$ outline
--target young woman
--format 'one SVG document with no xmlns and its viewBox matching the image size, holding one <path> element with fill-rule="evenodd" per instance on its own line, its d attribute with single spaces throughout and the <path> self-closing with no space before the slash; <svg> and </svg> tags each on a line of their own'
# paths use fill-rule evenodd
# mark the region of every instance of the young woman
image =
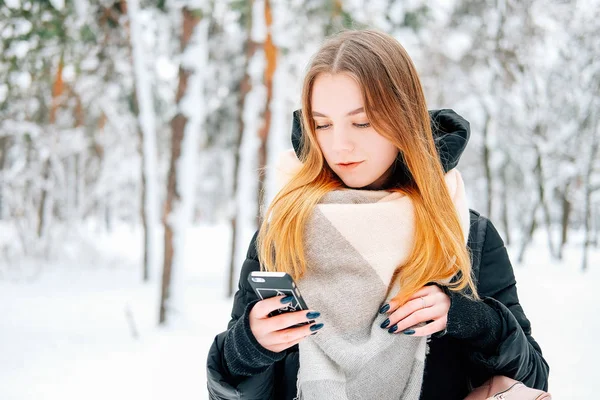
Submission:
<svg viewBox="0 0 600 400">
<path fill-rule="evenodd" d="M 297 151 L 285 154 L 278 165 L 281 188 L 267 211 L 263 225 L 253 237 L 241 273 L 228 330 L 216 336 L 208 357 L 208 386 L 211 399 L 463 399 L 471 389 L 492 376 L 503 375 L 521 381 L 531 387 L 546 390 L 549 368 L 531 334 L 531 326 L 519 303 L 513 271 L 503 241 L 491 222 L 468 208 L 462 178 L 456 166 L 468 139 L 468 123 L 450 110 L 428 113 L 420 80 L 406 51 L 393 37 L 374 30 L 345 31 L 327 40 L 312 60 L 303 85 L 301 123 L 293 139 Z M 291 299 L 279 297 L 259 301 L 246 281 L 250 271 L 285 271 L 294 277 L 310 309 L 268 318 L 269 312 L 283 307 Z M 470 254 L 474 236 L 471 220 L 481 227 L 482 255 Z M 309 320 L 309 325 L 291 327 Z"/>
</svg>

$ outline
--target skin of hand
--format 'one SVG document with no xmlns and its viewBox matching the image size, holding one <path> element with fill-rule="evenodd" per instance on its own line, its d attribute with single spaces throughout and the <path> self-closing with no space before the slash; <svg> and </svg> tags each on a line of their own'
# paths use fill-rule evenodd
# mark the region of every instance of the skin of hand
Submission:
<svg viewBox="0 0 600 400">
<path fill-rule="evenodd" d="M 324 326 L 323 324 L 315 323 L 315 319 L 319 317 L 320 313 L 310 310 L 305 310 L 285 313 L 270 317 L 269 314 L 273 311 L 286 307 L 291 297 L 277 296 L 256 302 L 249 315 L 250 328 L 258 343 L 266 349 L 275 352 L 280 352 L 298 343 L 307 337 L 315 333 Z M 310 323 L 296 328 L 291 326 L 308 321 Z"/>
<path fill-rule="evenodd" d="M 422 288 L 413 295 L 405 304 L 401 306 L 393 301 L 381 307 L 380 314 L 386 314 L 388 318 L 380 327 L 387 328 L 390 333 L 402 333 L 415 336 L 427 336 L 446 329 L 448 313 L 451 303 L 450 298 L 437 285 L 430 285 Z M 424 322 L 428 324 L 420 327 L 415 326 Z"/>
</svg>

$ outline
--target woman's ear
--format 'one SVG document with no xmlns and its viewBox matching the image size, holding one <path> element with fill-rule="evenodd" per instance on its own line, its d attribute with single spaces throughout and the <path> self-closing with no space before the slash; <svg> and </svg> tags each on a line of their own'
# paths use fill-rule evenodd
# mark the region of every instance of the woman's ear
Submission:
<svg viewBox="0 0 600 400">
<path fill-rule="evenodd" d="M 302 119 L 301 108 L 293 112 L 292 130 L 291 139 L 294 150 L 299 160 L 303 144 Z"/>
</svg>

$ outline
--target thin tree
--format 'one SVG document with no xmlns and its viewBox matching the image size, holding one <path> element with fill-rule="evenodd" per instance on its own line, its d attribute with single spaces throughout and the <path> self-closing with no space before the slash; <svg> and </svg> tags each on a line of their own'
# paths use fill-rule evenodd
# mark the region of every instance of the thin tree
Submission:
<svg viewBox="0 0 600 400">
<path fill-rule="evenodd" d="M 138 0 L 129 0 L 128 3 L 121 1 L 122 6 L 126 8 L 130 24 L 130 43 L 134 68 L 135 84 L 134 103 L 138 119 L 141 143 L 142 171 L 142 195 L 141 209 L 144 239 L 143 281 L 149 281 L 150 272 L 156 267 L 155 253 L 157 245 L 156 241 L 157 235 L 159 209 L 157 173 L 157 154 L 155 116 L 153 105 L 152 86 L 145 62 L 142 35 L 137 17 L 140 13 Z"/>
<path fill-rule="evenodd" d="M 257 216 L 257 226 L 260 226 L 262 219 L 262 207 L 264 203 L 265 187 L 265 169 L 268 155 L 267 150 L 268 138 L 271 125 L 271 104 L 273 97 L 273 80 L 277 66 L 277 49 L 273 41 L 272 32 L 272 23 L 273 21 L 270 0 L 264 0 L 264 8 L 266 29 L 267 35 L 263 45 L 266 62 L 264 74 L 264 83 L 266 90 L 265 112 L 263 118 L 263 123 L 258 133 L 260 144 L 258 152 L 258 161 L 259 181 L 257 195 L 257 205 L 258 209 Z"/>
<path fill-rule="evenodd" d="M 238 106 L 238 132 L 234 142 L 233 158 L 232 201 L 234 204 L 230 220 L 231 232 L 231 241 L 230 262 L 228 274 L 227 295 L 228 297 L 232 295 L 234 290 L 236 265 L 237 241 L 240 204 L 241 199 L 239 198 L 238 193 L 240 174 L 241 157 L 240 153 L 245 126 L 244 119 L 244 112 L 246 105 L 246 99 L 252 88 L 252 80 L 248 69 L 250 61 L 254 56 L 259 45 L 252 37 L 252 21 L 253 17 L 252 13 L 254 0 L 250 0 L 248 3 L 245 17 L 247 38 L 245 45 L 244 70 L 244 75 L 239 86 L 237 106 Z"/>
<path fill-rule="evenodd" d="M 62 95 L 64 91 L 63 71 L 64 65 L 64 54 L 61 53 L 55 77 L 52 86 L 52 98 L 50 110 L 49 121 L 50 126 L 54 128 L 56 122 L 58 109 L 59 109 Z M 38 208 L 38 219 L 37 234 L 39 238 L 43 235 L 46 221 L 46 206 L 48 195 L 48 181 L 50 174 L 50 156 L 44 161 L 42 175 L 42 186 L 40 198 L 40 202 Z"/>
<path fill-rule="evenodd" d="M 189 55 L 191 51 L 194 56 L 185 58 L 186 63 L 179 66 L 179 82 L 176 97 L 177 113 L 171 121 L 171 153 L 167 183 L 167 195 L 163 213 L 164 236 L 164 258 L 159 316 L 159 324 L 166 324 L 167 308 L 174 309 L 177 302 L 173 296 L 178 292 L 178 298 L 183 297 L 181 286 L 174 290 L 175 282 L 182 283 L 183 258 L 185 249 L 185 236 L 188 225 L 192 218 L 195 186 L 196 155 L 198 151 L 199 131 L 205 119 L 205 114 L 203 73 L 205 68 L 208 50 L 208 20 L 200 10 L 183 7 L 182 12 L 183 27 L 180 40 L 181 53 Z"/>
<path fill-rule="evenodd" d="M 589 249 L 592 243 L 592 236 L 591 232 L 592 226 L 592 185 L 591 181 L 595 168 L 595 163 L 598 158 L 600 144 L 600 140 L 598 136 L 599 125 L 597 121 L 592 125 L 592 142 L 590 148 L 589 159 L 588 157 L 584 179 L 584 229 L 583 254 L 581 268 L 584 273 L 588 268 L 588 257 Z"/>
</svg>

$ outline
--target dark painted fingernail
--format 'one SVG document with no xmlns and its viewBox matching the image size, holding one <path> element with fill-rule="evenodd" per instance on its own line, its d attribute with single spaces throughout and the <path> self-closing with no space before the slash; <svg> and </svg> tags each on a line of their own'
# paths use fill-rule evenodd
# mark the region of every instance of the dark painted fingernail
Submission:
<svg viewBox="0 0 600 400">
<path fill-rule="evenodd" d="M 314 319 L 318 318 L 321 314 L 318 312 L 308 312 L 306 316 L 308 320 L 309 319 Z"/>
<path fill-rule="evenodd" d="M 390 309 L 390 305 L 388 304 L 386 304 L 380 308 L 379 313 L 382 314 L 386 312 Z"/>
<path fill-rule="evenodd" d="M 406 335 L 413 335 L 415 332 L 415 330 L 411 329 L 409 329 L 402 332 Z"/>
<path fill-rule="evenodd" d="M 318 331 L 313 333 L 310 335 L 315 335 L 320 332 L 318 332 Z"/>
<path fill-rule="evenodd" d="M 395 325 L 391 327 L 388 331 L 389 333 L 393 333 L 398 329 L 397 325 Z"/>
<path fill-rule="evenodd" d="M 325 325 L 321 323 L 317 324 L 315 324 L 310 326 L 310 330 L 312 331 L 316 331 L 320 329 Z"/>
<path fill-rule="evenodd" d="M 388 319 L 387 319 L 380 325 L 382 329 L 383 329 L 387 328 L 390 323 L 389 317 Z"/>
<path fill-rule="evenodd" d="M 293 301 L 294 297 L 290 295 L 290 296 L 283 297 L 280 301 L 281 301 L 281 303 L 285 304 L 289 303 Z"/>
</svg>

